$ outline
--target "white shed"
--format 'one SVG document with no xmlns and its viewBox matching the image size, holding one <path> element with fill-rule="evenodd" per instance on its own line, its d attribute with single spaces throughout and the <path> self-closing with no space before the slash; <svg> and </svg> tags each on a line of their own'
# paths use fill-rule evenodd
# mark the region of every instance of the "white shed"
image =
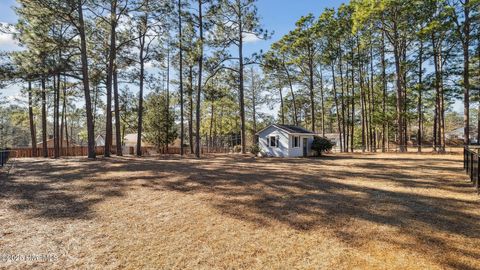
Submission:
<svg viewBox="0 0 480 270">
<path fill-rule="evenodd" d="M 272 124 L 257 133 L 260 150 L 261 154 L 266 156 L 283 157 L 295 157 L 308 156 L 312 155 L 311 144 L 316 133 L 297 126 L 287 125 Z"/>
</svg>

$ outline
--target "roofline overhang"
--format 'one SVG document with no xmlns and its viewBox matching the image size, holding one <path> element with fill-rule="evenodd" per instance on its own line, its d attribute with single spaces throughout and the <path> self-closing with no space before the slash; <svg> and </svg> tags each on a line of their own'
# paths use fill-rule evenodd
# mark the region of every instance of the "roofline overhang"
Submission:
<svg viewBox="0 0 480 270">
<path fill-rule="evenodd" d="M 292 135 L 320 135 L 317 133 L 297 133 L 291 132 L 287 130 L 276 124 L 271 124 L 254 134 L 257 135 L 258 135 L 265 130 L 272 126 L 274 126 L 286 132 L 287 134 Z"/>
</svg>

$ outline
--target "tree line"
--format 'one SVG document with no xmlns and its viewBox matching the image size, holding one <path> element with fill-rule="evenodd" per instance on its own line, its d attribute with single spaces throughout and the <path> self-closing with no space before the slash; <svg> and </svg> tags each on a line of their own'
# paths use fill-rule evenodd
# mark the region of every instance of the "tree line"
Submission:
<svg viewBox="0 0 480 270">
<path fill-rule="evenodd" d="M 280 122 L 309 125 L 311 129 L 322 133 L 337 132 L 341 151 L 352 151 L 358 146 L 364 151 L 386 150 L 390 141 L 394 142 L 401 152 L 406 151 L 410 141 L 414 141 L 420 152 L 423 144 L 432 144 L 435 151 L 444 152 L 446 143 L 445 114 L 452 111 L 455 99 L 464 100 L 464 144 L 469 144 L 471 120 L 470 102 L 478 100 L 479 80 L 479 1 L 403 1 L 355 0 L 336 9 L 327 9 L 316 19 L 311 13 L 297 21 L 295 29 L 273 44 L 270 51 L 265 54 L 265 73 L 276 78 L 281 102 Z M 281 92 L 288 88 L 287 97 Z"/>
<path fill-rule="evenodd" d="M 202 144 L 213 145 L 226 136 L 238 136 L 241 153 L 246 153 L 248 145 L 255 144 L 255 134 L 261 127 L 274 122 L 304 126 L 323 135 L 333 132 L 338 139 L 341 151 L 353 151 L 357 148 L 367 151 L 387 150 L 392 142 L 404 152 L 413 139 L 420 152 L 423 144 L 431 143 L 436 151 L 445 152 L 447 128 L 459 117 L 451 117 L 454 100 L 462 100 L 464 105 L 464 143 L 469 144 L 471 126 L 478 126 L 471 103 L 478 100 L 480 60 L 479 1 L 466 0 L 422 1 L 390 0 L 354 0 L 335 9 L 326 9 L 318 16 L 307 14 L 299 19 L 288 34 L 273 42 L 268 51 L 245 56 L 244 50 L 249 38 L 268 40 L 272 35 L 262 27 L 255 0 L 18 0 L 18 22 L 14 25 L 3 25 L 2 31 L 12 34 L 24 50 L 1 53 L 1 81 L 5 84 L 23 84 L 28 110 L 14 108 L 16 120 L 28 126 L 30 141 L 35 153 L 38 138 L 46 155 L 48 135 L 53 134 L 55 157 L 59 157 L 64 143 L 84 140 L 88 146 L 88 157 L 95 158 L 95 135 L 102 134 L 105 138 L 105 156 L 122 155 L 122 142 L 126 133 L 137 133 L 136 155 L 142 155 L 142 138 L 159 147 L 166 147 L 179 136 L 181 146 L 188 145 L 191 152 L 200 157 Z M 275 117 L 268 115 L 267 110 L 279 110 Z M 36 133 L 40 124 L 41 134 Z"/>
</svg>

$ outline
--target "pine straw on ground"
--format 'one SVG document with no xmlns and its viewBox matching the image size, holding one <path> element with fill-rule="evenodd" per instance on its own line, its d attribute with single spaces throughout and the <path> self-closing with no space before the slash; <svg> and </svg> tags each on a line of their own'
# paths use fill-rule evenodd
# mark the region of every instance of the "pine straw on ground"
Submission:
<svg viewBox="0 0 480 270">
<path fill-rule="evenodd" d="M 170 157 L 161 159 L 125 157 L 91 161 L 84 159 L 21 159 L 9 176 L 0 174 L 0 267 L 58 269 L 116 269 L 120 268 L 135 269 L 295 269 L 480 269 L 480 201 L 462 170 L 462 155 L 370 154 L 337 154 L 317 159 L 258 159 L 240 156 L 213 156 L 199 160 Z M 14 259 L 8 255 L 47 255 L 49 259 L 33 257 Z"/>
</svg>

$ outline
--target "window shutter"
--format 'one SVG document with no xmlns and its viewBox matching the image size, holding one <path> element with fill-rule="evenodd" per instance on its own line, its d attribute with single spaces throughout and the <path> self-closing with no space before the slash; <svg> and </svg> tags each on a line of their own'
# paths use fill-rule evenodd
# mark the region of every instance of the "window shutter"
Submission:
<svg viewBox="0 0 480 270">
<path fill-rule="evenodd" d="M 267 147 L 270 147 L 270 137 L 267 137 Z"/>
<path fill-rule="evenodd" d="M 276 138 L 276 147 L 279 147 L 279 135 L 277 135 Z"/>
</svg>

